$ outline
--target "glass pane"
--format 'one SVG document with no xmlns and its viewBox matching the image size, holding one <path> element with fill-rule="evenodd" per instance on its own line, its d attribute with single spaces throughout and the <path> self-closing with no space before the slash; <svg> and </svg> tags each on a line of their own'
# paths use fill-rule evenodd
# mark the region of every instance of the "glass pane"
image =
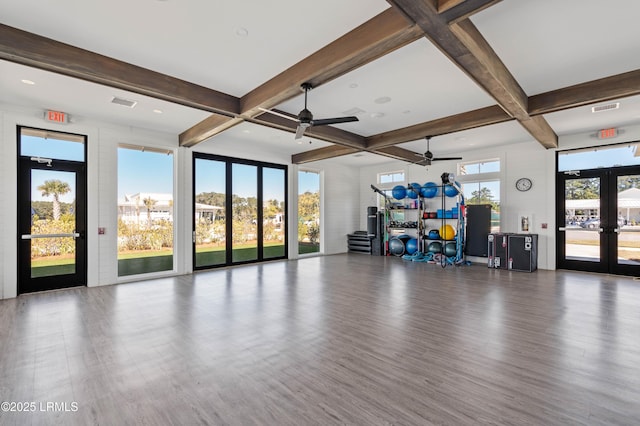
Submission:
<svg viewBox="0 0 640 426">
<path fill-rule="evenodd" d="M 298 198 L 298 232 L 299 254 L 315 253 L 320 251 L 320 177 L 319 173 L 307 171 L 300 171 L 298 175 L 298 185 L 299 189 Z"/>
<path fill-rule="evenodd" d="M 464 198 L 467 205 L 488 204 L 492 205 L 491 214 L 491 232 L 500 232 L 500 181 L 486 181 L 484 182 L 467 182 L 462 185 Z"/>
<path fill-rule="evenodd" d="M 558 171 L 581 170 L 636 165 L 640 165 L 640 158 L 639 143 L 634 143 L 609 146 L 562 152 L 558 153 Z"/>
<path fill-rule="evenodd" d="M 579 179 L 568 179 L 565 183 L 565 226 L 566 230 L 565 259 L 596 262 L 600 262 L 601 257 L 600 242 L 600 194 L 601 186 L 599 178 L 583 178 Z"/>
<path fill-rule="evenodd" d="M 263 170 L 263 228 L 263 258 L 285 257 L 285 228 L 286 224 L 285 205 L 285 171 L 281 169 L 265 168 Z"/>
<path fill-rule="evenodd" d="M 75 203 L 76 197 L 76 176 L 74 172 L 69 172 L 33 169 L 31 173 L 31 236 L 44 236 L 40 238 L 31 238 L 31 278 L 70 274 L 74 274 L 76 269 L 76 243 L 74 238 L 70 236 L 54 236 L 73 234 L 76 229 Z"/>
<path fill-rule="evenodd" d="M 118 276 L 124 276 L 169 270 L 173 270 L 173 156 L 171 152 L 160 152 L 143 149 L 134 149 L 119 147 L 118 152 Z"/>
<path fill-rule="evenodd" d="M 245 261 L 256 260 L 258 255 L 257 246 L 257 167 L 248 165 L 238 164 L 233 164 L 232 169 L 232 250 L 232 262 L 241 262 Z"/>
<path fill-rule="evenodd" d="M 195 166 L 195 207 L 196 243 L 195 267 L 222 265 L 226 263 L 226 220 L 225 216 L 226 184 L 226 166 L 225 162 L 203 159 L 196 159 Z"/>
<path fill-rule="evenodd" d="M 484 173 L 491 173 L 500 171 L 500 160 L 488 160 L 482 162 L 464 163 L 460 164 L 459 169 L 459 175 L 470 175 Z"/>
<path fill-rule="evenodd" d="M 20 147 L 20 156 L 26 156 L 41 157 L 45 159 L 54 159 L 76 161 L 84 162 L 84 154 L 85 150 L 84 145 L 84 136 L 80 136 L 69 134 L 26 128 L 21 128 Z"/>
<path fill-rule="evenodd" d="M 619 231 L 618 238 L 617 258 L 619 264 L 636 265 L 640 265 L 640 175 L 630 175 L 626 176 L 619 176 L 617 182 L 617 201 L 618 215 L 616 219 L 616 223 Z"/>
</svg>

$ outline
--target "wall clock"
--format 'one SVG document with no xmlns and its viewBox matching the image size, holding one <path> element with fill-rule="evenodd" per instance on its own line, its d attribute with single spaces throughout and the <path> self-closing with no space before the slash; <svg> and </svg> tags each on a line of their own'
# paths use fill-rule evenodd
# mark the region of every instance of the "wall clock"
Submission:
<svg viewBox="0 0 640 426">
<path fill-rule="evenodd" d="M 516 189 L 523 192 L 526 191 L 530 190 L 532 186 L 532 182 L 531 179 L 527 178 L 519 178 L 516 182 Z"/>
</svg>

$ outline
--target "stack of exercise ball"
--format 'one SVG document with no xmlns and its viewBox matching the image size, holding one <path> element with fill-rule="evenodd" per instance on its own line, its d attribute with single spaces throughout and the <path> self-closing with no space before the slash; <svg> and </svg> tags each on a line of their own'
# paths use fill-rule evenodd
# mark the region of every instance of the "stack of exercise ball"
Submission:
<svg viewBox="0 0 640 426">
<path fill-rule="evenodd" d="M 420 190 L 420 194 L 425 198 L 434 198 L 438 193 L 439 186 L 434 182 L 428 182 L 423 185 Z"/>
<path fill-rule="evenodd" d="M 409 185 L 410 187 L 406 192 L 406 196 L 409 198 L 413 199 L 417 199 L 421 191 L 421 186 L 417 183 L 412 183 Z"/>
<path fill-rule="evenodd" d="M 447 197 L 454 197 L 458 195 L 458 189 L 454 186 L 449 184 L 444 186 L 444 192 Z"/>
<path fill-rule="evenodd" d="M 394 199 L 400 200 L 404 199 L 407 195 L 407 191 L 405 187 L 401 185 L 396 185 L 392 190 L 392 195 Z"/>
</svg>

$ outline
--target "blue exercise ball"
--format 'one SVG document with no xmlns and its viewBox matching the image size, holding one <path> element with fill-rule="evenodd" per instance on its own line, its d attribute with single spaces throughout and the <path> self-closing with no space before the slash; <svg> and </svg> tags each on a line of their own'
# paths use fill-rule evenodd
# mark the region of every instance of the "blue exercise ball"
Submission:
<svg viewBox="0 0 640 426">
<path fill-rule="evenodd" d="M 413 199 L 417 199 L 421 190 L 421 186 L 417 183 L 411 183 L 410 185 L 413 190 L 410 190 L 412 189 L 406 191 L 406 196 L 409 198 Z"/>
<path fill-rule="evenodd" d="M 415 253 L 418 249 L 418 242 L 416 238 L 412 238 L 408 240 L 407 240 L 405 244 L 405 250 L 407 254 L 411 255 Z"/>
<path fill-rule="evenodd" d="M 426 182 L 420 191 L 421 195 L 426 198 L 433 198 L 437 195 L 438 191 L 438 185 L 434 182 Z"/>
<path fill-rule="evenodd" d="M 398 200 L 401 200 L 405 198 L 407 194 L 406 188 L 405 187 L 401 185 L 396 185 L 392 190 L 392 197 Z"/>
<path fill-rule="evenodd" d="M 444 190 L 445 195 L 449 197 L 453 197 L 457 196 L 459 192 L 458 192 L 457 188 L 452 185 L 445 185 Z"/>
</svg>

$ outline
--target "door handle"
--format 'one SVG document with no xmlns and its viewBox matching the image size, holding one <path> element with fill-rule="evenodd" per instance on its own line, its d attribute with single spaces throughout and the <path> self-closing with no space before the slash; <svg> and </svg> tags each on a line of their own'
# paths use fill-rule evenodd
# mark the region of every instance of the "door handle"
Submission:
<svg viewBox="0 0 640 426">
<path fill-rule="evenodd" d="M 604 228 L 600 227 L 599 229 L 598 227 L 598 232 L 601 233 L 605 232 L 604 231 Z"/>
<path fill-rule="evenodd" d="M 560 227 L 559 226 L 558 231 L 562 231 L 562 232 L 566 231 L 566 227 Z"/>
<path fill-rule="evenodd" d="M 26 240 L 36 239 L 43 238 L 58 238 L 71 237 L 75 239 L 81 237 L 81 234 L 77 232 L 76 232 L 71 233 L 49 234 L 25 234 L 21 235 L 21 239 Z"/>
</svg>

